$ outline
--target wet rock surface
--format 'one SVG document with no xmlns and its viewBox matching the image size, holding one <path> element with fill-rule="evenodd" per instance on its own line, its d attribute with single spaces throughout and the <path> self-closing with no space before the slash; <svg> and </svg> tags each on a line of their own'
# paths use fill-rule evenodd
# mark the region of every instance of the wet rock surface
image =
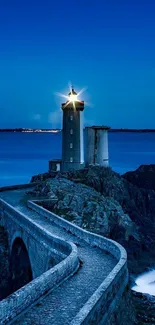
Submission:
<svg viewBox="0 0 155 325">
<path fill-rule="evenodd" d="M 132 298 L 135 308 L 136 315 L 137 319 L 139 325 L 154 325 L 155 323 L 155 296 L 147 295 L 149 294 L 144 294 L 133 291 L 132 292 Z"/>
</svg>

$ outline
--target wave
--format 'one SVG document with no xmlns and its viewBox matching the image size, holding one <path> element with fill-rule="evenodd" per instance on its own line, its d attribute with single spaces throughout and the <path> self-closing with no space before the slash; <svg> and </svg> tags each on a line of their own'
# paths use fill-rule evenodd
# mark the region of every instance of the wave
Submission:
<svg viewBox="0 0 155 325">
<path fill-rule="evenodd" d="M 132 287 L 132 290 L 143 293 L 146 293 L 151 295 L 155 295 L 155 269 L 148 272 L 144 273 L 137 278 L 135 282 L 137 284 Z"/>
</svg>

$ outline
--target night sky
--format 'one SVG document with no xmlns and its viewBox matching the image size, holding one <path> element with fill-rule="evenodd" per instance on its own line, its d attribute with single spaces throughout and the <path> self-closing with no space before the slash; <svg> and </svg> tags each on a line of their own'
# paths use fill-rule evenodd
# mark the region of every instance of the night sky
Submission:
<svg viewBox="0 0 155 325">
<path fill-rule="evenodd" d="M 84 87 L 88 87 L 81 98 L 87 102 L 85 110 L 85 124 L 105 124 L 115 127 L 146 128 L 155 128 L 155 0 L 81 0 L 77 1 L 49 0 L 0 0 L 0 127 L 40 127 L 45 128 L 61 126 L 61 104 L 64 100 L 56 95 L 57 92 L 68 94 L 68 82 L 72 83 L 77 91 Z"/>
</svg>

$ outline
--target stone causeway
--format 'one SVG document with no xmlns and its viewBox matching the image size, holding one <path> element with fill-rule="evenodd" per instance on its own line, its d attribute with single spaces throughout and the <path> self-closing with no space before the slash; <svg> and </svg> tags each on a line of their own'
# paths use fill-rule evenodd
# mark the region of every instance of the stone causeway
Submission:
<svg viewBox="0 0 155 325">
<path fill-rule="evenodd" d="M 110 315 L 115 312 L 116 306 L 118 307 L 120 298 L 125 290 L 128 283 L 127 257 L 125 249 L 117 243 L 109 239 L 84 230 L 70 222 L 47 210 L 41 206 L 41 200 L 26 200 L 26 193 L 33 184 L 28 184 L 21 186 L 14 186 L 0 189 L 0 225 L 4 226 L 8 233 L 9 251 L 11 256 L 14 242 L 18 237 L 22 240 L 27 250 L 30 261 L 32 272 L 32 281 L 22 287 L 0 302 L 0 324 L 5 324 L 42 325 L 49 324 L 56 325 L 107 324 L 107 320 Z M 53 258 L 55 262 L 53 266 L 52 262 Z"/>
</svg>

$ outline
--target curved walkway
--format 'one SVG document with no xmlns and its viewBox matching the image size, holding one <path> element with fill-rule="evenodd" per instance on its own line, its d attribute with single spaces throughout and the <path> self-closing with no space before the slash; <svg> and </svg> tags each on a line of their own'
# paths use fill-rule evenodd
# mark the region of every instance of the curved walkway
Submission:
<svg viewBox="0 0 155 325">
<path fill-rule="evenodd" d="M 65 325 L 70 324 L 73 319 L 79 311 L 92 295 L 115 266 L 117 262 L 115 258 L 98 248 L 94 248 L 70 233 L 66 231 L 40 215 L 26 207 L 24 203 L 25 199 L 24 195 L 26 190 L 17 190 L 0 193 L 0 197 L 25 214 L 52 234 L 62 238 L 63 240 L 71 241 L 77 245 L 79 258 L 81 262 L 81 266 L 75 275 L 70 278 L 46 296 L 40 299 L 39 303 L 29 309 L 23 314 L 18 317 L 12 324 L 22 324 L 43 325 L 47 324 L 58 325 Z"/>
</svg>

